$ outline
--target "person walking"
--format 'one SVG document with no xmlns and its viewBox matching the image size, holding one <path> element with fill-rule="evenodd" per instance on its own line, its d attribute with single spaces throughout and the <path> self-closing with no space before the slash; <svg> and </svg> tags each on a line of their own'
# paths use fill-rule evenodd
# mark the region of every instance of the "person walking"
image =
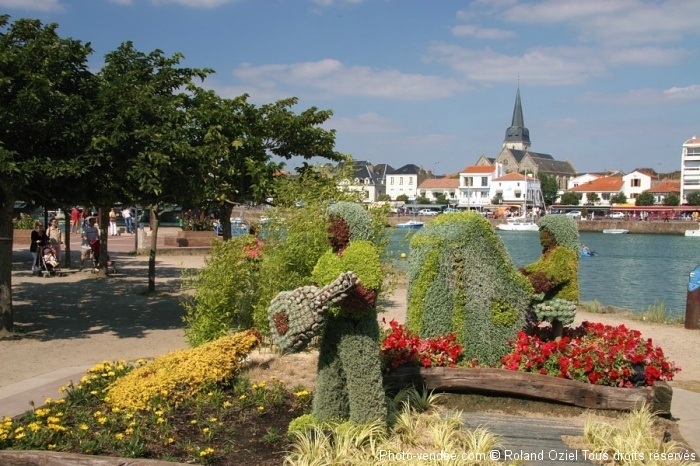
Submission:
<svg viewBox="0 0 700 466">
<path fill-rule="evenodd" d="M 95 225 L 96 219 L 93 217 L 89 217 L 88 221 L 88 225 L 83 230 L 82 237 L 81 250 L 80 269 L 82 271 L 85 259 L 90 259 L 92 251 L 92 244 L 99 239 L 99 230 Z"/>
<path fill-rule="evenodd" d="M 35 223 L 35 227 L 32 231 L 30 237 L 30 251 L 33 257 L 33 261 L 31 269 L 33 274 L 37 274 L 40 273 L 41 269 L 38 263 L 38 255 L 41 251 L 41 247 L 45 245 L 47 241 L 46 233 L 43 228 L 43 224 L 40 220 Z"/>
<path fill-rule="evenodd" d="M 80 222 L 81 216 L 80 211 L 77 207 L 73 207 L 71 211 L 71 233 L 80 233 L 81 228 L 80 227 Z"/>
<path fill-rule="evenodd" d="M 126 232 L 127 234 L 131 234 L 133 231 L 133 220 L 131 210 L 129 206 L 125 206 L 122 211 L 122 218 L 123 216 L 125 222 Z"/>
<path fill-rule="evenodd" d="M 116 222 L 117 220 L 117 216 L 115 211 L 113 207 L 110 209 L 109 216 L 109 234 L 112 236 L 117 236 L 117 226 Z"/>
<path fill-rule="evenodd" d="M 62 232 L 58 226 L 58 222 L 56 218 L 52 218 L 49 222 L 49 227 L 46 231 L 46 235 L 48 242 L 54 250 L 57 261 L 60 263 L 61 259 L 61 245 L 63 244 L 62 237 Z"/>
</svg>

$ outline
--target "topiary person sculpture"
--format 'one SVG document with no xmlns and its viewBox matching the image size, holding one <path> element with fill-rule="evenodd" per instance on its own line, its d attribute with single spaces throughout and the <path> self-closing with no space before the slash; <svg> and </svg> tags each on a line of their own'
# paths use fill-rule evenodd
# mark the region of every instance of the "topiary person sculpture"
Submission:
<svg viewBox="0 0 700 466">
<path fill-rule="evenodd" d="M 573 323 L 575 316 L 575 311 L 579 298 L 578 275 L 578 262 L 580 254 L 580 239 L 576 223 L 571 217 L 564 215 L 547 215 L 538 222 L 540 229 L 540 241 L 543 248 L 542 254 L 539 260 L 520 269 L 530 281 L 535 291 L 535 303 L 533 310 L 538 321 L 547 321 L 551 323 L 554 338 L 563 334 L 563 326 Z"/>
<path fill-rule="evenodd" d="M 371 235 L 369 216 L 362 206 L 341 201 L 329 209 L 329 240 L 331 247 L 319 260 L 312 274 L 312 280 L 323 287 L 310 286 L 278 294 L 267 310 L 273 341 L 285 351 L 298 351 L 306 346 L 312 337 L 321 335 L 317 382 L 313 403 L 313 416 L 320 421 L 350 421 L 356 424 L 363 424 L 378 420 L 386 421 L 387 409 L 382 379 L 379 345 L 380 332 L 376 316 L 375 302 L 384 278 L 378 248 L 370 241 Z"/>
</svg>

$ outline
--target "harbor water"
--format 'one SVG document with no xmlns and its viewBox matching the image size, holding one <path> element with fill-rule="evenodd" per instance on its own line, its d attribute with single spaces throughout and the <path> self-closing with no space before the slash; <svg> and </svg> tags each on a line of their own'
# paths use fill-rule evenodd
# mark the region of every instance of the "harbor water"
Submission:
<svg viewBox="0 0 700 466">
<path fill-rule="evenodd" d="M 658 303 L 664 303 L 669 314 L 676 316 L 684 316 L 689 275 L 700 262 L 700 238 L 685 237 L 680 235 L 636 234 L 615 235 L 598 233 L 582 232 L 580 241 L 598 254 L 593 257 L 581 257 L 579 264 L 580 301 L 597 301 L 601 304 L 624 308 L 639 313 L 647 311 L 649 307 Z M 498 231 L 499 235 L 516 266 L 521 267 L 537 260 L 542 252 L 537 232 L 514 232 Z M 391 229 L 389 252 L 389 257 L 400 266 L 405 262 L 400 258 L 402 253 L 409 254 L 409 240 L 414 231 Z"/>
</svg>

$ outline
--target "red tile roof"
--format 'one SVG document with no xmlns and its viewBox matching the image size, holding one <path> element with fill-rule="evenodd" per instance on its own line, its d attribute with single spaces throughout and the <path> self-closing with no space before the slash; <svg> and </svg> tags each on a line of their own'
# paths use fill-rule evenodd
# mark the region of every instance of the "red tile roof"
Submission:
<svg viewBox="0 0 700 466">
<path fill-rule="evenodd" d="M 680 180 L 663 180 L 660 184 L 647 190 L 646 192 L 655 193 L 680 193 Z"/>
<path fill-rule="evenodd" d="M 618 192 L 622 189 L 624 182 L 621 176 L 615 176 L 611 177 L 606 177 L 598 178 L 582 184 L 569 190 L 571 192 Z"/>
<path fill-rule="evenodd" d="M 495 171 L 496 167 L 492 166 L 479 166 L 473 165 L 467 167 L 459 173 L 486 173 L 484 174 L 492 173 Z"/>
<path fill-rule="evenodd" d="M 436 178 L 434 179 L 426 179 L 419 185 L 419 189 L 433 189 L 437 188 L 450 189 L 459 188 L 459 179 L 453 178 Z"/>
</svg>

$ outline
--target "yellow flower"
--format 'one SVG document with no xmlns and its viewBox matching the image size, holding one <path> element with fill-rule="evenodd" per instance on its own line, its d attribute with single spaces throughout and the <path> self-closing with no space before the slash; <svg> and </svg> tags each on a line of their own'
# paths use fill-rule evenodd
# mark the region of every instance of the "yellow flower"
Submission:
<svg viewBox="0 0 700 466">
<path fill-rule="evenodd" d="M 124 438 L 124 434 L 122 433 L 118 433 L 114 435 L 117 440 L 122 440 Z"/>
<path fill-rule="evenodd" d="M 41 427 L 38 423 L 34 422 L 28 424 L 27 428 L 33 432 L 37 432 Z"/>
<path fill-rule="evenodd" d="M 125 429 L 125 434 L 127 435 L 131 435 L 134 431 L 134 429 L 132 428 L 129 428 Z"/>
<path fill-rule="evenodd" d="M 89 394 L 93 395 L 97 395 L 99 393 L 95 390 L 93 390 L 89 392 L 91 393 Z"/>
<path fill-rule="evenodd" d="M 118 407 L 113 407 L 111 410 L 112 412 L 116 414 L 116 413 L 120 413 L 121 411 L 122 410 Z"/>
<path fill-rule="evenodd" d="M 114 371 L 110 371 L 109 370 L 108 375 L 113 377 L 114 376 L 116 375 Z"/>
<path fill-rule="evenodd" d="M 246 399 L 246 395 L 244 394 L 243 394 L 239 396 L 239 400 L 242 400 Z"/>
<path fill-rule="evenodd" d="M 295 396 L 300 397 L 309 395 L 309 392 L 306 390 L 302 390 L 295 393 Z"/>
<path fill-rule="evenodd" d="M 156 422 L 159 424 L 161 424 L 165 422 L 165 421 L 162 417 L 158 417 L 160 418 L 157 418 Z"/>
<path fill-rule="evenodd" d="M 100 417 L 102 415 L 101 411 L 98 410 L 93 413 L 93 417 L 96 418 Z"/>
<path fill-rule="evenodd" d="M 56 424 L 60 423 L 60 419 L 59 418 L 54 416 L 51 416 L 47 418 L 47 422 Z"/>
<path fill-rule="evenodd" d="M 24 431 L 24 427 L 20 427 L 22 426 L 18 427 L 13 431 L 17 434 L 18 433 L 20 433 Z"/>
<path fill-rule="evenodd" d="M 167 441 L 167 443 L 170 444 L 174 443 L 175 439 L 174 441 L 174 438 L 170 437 L 172 438 L 168 438 Z"/>
<path fill-rule="evenodd" d="M 206 427 L 202 429 L 202 431 L 205 435 L 206 434 L 210 432 L 210 429 L 207 427 Z"/>
<path fill-rule="evenodd" d="M 15 437 L 16 440 L 19 440 L 25 437 L 25 434 L 23 433 L 18 433 L 20 434 L 16 434 Z"/>
<path fill-rule="evenodd" d="M 85 424 L 84 423 L 79 426 L 80 430 L 86 431 L 89 430 L 89 427 Z"/>
<path fill-rule="evenodd" d="M 215 417 L 213 417 L 208 420 L 213 423 L 217 422 L 218 419 Z"/>
<path fill-rule="evenodd" d="M 262 411 L 264 410 L 264 406 L 258 406 L 258 411 Z"/>
<path fill-rule="evenodd" d="M 69 389 L 65 386 L 61 386 L 59 389 L 59 391 L 62 393 L 64 393 Z"/>
<path fill-rule="evenodd" d="M 197 420 L 194 419 L 190 421 L 190 424 L 193 425 L 197 424 Z"/>
<path fill-rule="evenodd" d="M 48 444 L 47 448 L 50 450 L 52 450 L 56 448 L 56 444 Z"/>
<path fill-rule="evenodd" d="M 101 417 L 97 419 L 97 423 L 98 422 L 101 424 L 105 424 L 107 422 L 107 418 L 105 417 Z"/>
<path fill-rule="evenodd" d="M 44 402 L 44 404 L 49 405 L 53 401 L 52 398 L 46 398 Z"/>
<path fill-rule="evenodd" d="M 163 410 L 157 410 L 153 412 L 155 413 L 154 414 L 158 416 L 162 416 L 164 412 Z"/>
</svg>

